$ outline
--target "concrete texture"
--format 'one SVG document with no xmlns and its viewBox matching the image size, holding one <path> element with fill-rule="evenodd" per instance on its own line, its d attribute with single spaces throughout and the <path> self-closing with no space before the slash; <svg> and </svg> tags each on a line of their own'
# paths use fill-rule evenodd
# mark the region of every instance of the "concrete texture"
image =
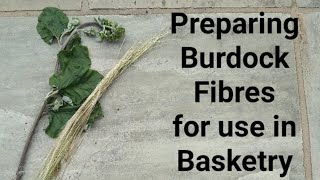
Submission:
<svg viewBox="0 0 320 180">
<path fill-rule="evenodd" d="M 320 7 L 320 1 L 318 0 L 297 0 L 297 5 L 300 7 Z"/>
<path fill-rule="evenodd" d="M 288 180 L 290 179 L 289 176 L 283 177 L 284 178 L 279 177 L 279 174 L 283 171 L 280 169 L 275 169 L 274 171 L 270 172 L 259 172 L 254 174 L 250 174 L 240 178 L 237 179 L 240 180 L 272 180 L 270 179 L 275 180 Z"/>
<path fill-rule="evenodd" d="M 185 29 L 179 29 L 179 34 L 169 36 L 152 51 L 146 55 L 124 73 L 110 88 L 102 99 L 102 106 L 105 114 L 84 137 L 81 145 L 63 175 L 61 179 L 117 179 L 206 179 L 245 180 L 263 176 L 267 179 L 275 179 L 275 174 L 280 167 L 278 162 L 275 166 L 276 170 L 272 173 L 250 172 L 196 172 L 177 172 L 177 150 L 182 149 L 189 149 L 198 154 L 206 154 L 210 156 L 220 154 L 225 155 L 228 148 L 232 148 L 236 154 L 246 155 L 264 151 L 268 154 L 294 155 L 288 179 L 293 180 L 304 180 L 302 141 L 300 122 L 296 65 L 293 41 L 286 40 L 282 34 L 263 35 L 255 34 L 245 35 L 227 34 L 219 41 L 212 36 L 201 34 L 189 35 Z M 19 17 L 21 18 L 0 18 L 0 29 L 1 39 L 0 50 L 0 58 L 3 63 L 0 70 L 3 74 L 0 78 L 1 87 L 0 102 L 0 146 L 1 169 L 0 179 L 9 179 L 13 177 L 26 135 L 44 97 L 49 90 L 47 81 L 52 72 L 58 47 L 46 45 L 40 38 L 35 29 L 37 18 Z M 255 52 L 272 51 L 275 45 L 280 45 L 282 50 L 290 52 L 287 58 L 290 69 L 229 69 L 225 67 L 221 69 L 181 69 L 181 46 L 193 46 L 203 51 L 232 51 L 237 44 L 241 44 L 244 51 L 251 51 Z M 127 30 L 125 42 L 121 50 L 121 42 L 113 44 L 97 43 L 88 38 L 84 38 L 84 44 L 88 45 L 94 68 L 105 74 L 134 42 L 151 36 L 170 23 L 170 15 L 142 15 L 140 16 L 109 16 L 110 19 L 120 22 Z M 228 86 L 274 86 L 276 100 L 270 104 L 262 103 L 210 103 L 209 98 L 200 103 L 194 103 L 194 80 L 218 80 L 223 79 Z M 217 125 L 218 120 L 246 120 L 248 123 L 257 120 L 264 122 L 266 130 L 265 136 L 260 138 L 249 136 L 245 138 L 222 138 L 218 136 Z M 39 125 L 30 151 L 24 176 L 26 180 L 34 179 L 46 154 L 54 142 L 44 134 L 43 129 L 48 122 L 45 116 Z M 175 139 L 172 122 L 178 113 L 183 113 L 185 118 L 197 121 L 204 120 L 212 120 L 207 137 L 187 138 L 183 136 Z M 297 127 L 297 137 L 274 138 L 272 134 L 273 114 L 278 114 L 281 120 L 293 120 Z M 259 14 L 226 14 L 200 14 L 195 16 L 204 17 L 226 17 L 231 18 L 256 16 Z M 286 14 L 270 14 L 274 16 L 284 18 L 290 16 Z M 85 21 L 93 18 L 86 16 Z"/>
<path fill-rule="evenodd" d="M 320 131 L 319 133 L 320 125 L 320 119 L 319 121 L 320 114 L 319 110 L 320 84 L 319 80 L 320 74 L 320 53 L 319 55 L 320 49 L 320 13 L 312 13 L 304 16 L 305 37 L 304 46 L 304 72 L 305 77 L 304 80 L 307 103 L 310 132 L 311 149 L 313 172 L 313 177 L 315 180 L 320 177 L 320 141 Z"/>
<path fill-rule="evenodd" d="M 75 0 L 69 0 L 65 1 L 57 0 L 1 0 L 0 3 L 0 11 L 8 11 L 27 10 L 41 10 L 45 7 L 52 6 L 57 7 L 64 10 L 80 10 L 81 8 L 81 1 Z"/>
<path fill-rule="evenodd" d="M 0 85 L 1 88 L 0 103 L 0 152 L 1 156 L 0 165 L 1 172 L 0 179 L 12 179 L 15 170 L 28 132 L 40 106 L 49 89 L 47 81 L 51 74 L 57 52 L 57 46 L 49 47 L 45 44 L 41 42 L 41 38 L 38 37 L 35 28 L 36 18 L 1 18 L 0 29 L 3 34 L 0 37 L 1 44 L 0 49 L 1 68 Z M 36 136 L 34 141 L 39 142 L 43 141 L 47 143 L 52 142 L 51 139 L 42 136 L 43 132 L 41 129 L 45 126 L 40 126 L 39 129 L 41 136 Z M 37 146 L 38 151 L 42 153 L 42 157 L 45 155 L 45 147 Z"/>
<path fill-rule="evenodd" d="M 292 2 L 291 0 L 277 0 L 273 1 L 265 0 L 249 0 L 251 1 L 243 0 L 204 0 L 189 0 L 185 1 L 171 0 L 126 0 L 117 1 L 119 0 L 88 0 L 89 2 L 90 9 L 113 9 L 136 8 L 192 8 L 215 7 L 287 7 L 291 6 Z"/>
</svg>

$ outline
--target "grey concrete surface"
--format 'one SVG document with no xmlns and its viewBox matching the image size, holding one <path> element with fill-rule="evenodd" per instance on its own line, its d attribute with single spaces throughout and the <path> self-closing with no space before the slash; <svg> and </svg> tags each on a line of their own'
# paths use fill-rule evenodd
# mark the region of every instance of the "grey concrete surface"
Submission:
<svg viewBox="0 0 320 180">
<path fill-rule="evenodd" d="M 58 47 L 49 47 L 45 44 L 41 42 L 41 38 L 38 37 L 35 28 L 36 18 L 1 18 L 0 28 L 1 32 L 0 39 L 1 43 L 0 48 L 1 69 L 0 84 L 1 89 L 0 100 L 0 132 L 0 154 L 2 154 L 0 158 L 0 167 L 1 171 L 0 179 L 8 180 L 14 178 L 14 173 L 28 132 L 40 106 L 49 89 L 47 81 L 51 74 Z M 39 128 L 41 136 L 35 136 L 34 141 L 42 142 L 40 138 L 46 143 L 52 142 L 51 139 L 42 136 L 43 132 L 42 130 L 44 126 Z M 45 154 L 45 146 L 37 146 L 38 151 L 43 153 L 42 158 Z"/>
<path fill-rule="evenodd" d="M 64 10 L 80 10 L 81 8 L 81 1 L 77 0 L 68 0 L 64 1 L 58 0 L 1 0 L 0 3 L 0 11 L 8 11 L 27 10 L 40 10 L 46 7 L 50 6 L 57 7 Z"/>
<path fill-rule="evenodd" d="M 89 0 L 89 5 L 91 9 L 106 9 L 111 8 L 109 9 L 140 8 L 190 8 L 213 7 L 290 7 L 293 1 L 289 0 L 277 0 L 273 1 L 265 0 L 249 0 L 251 1 L 243 0 L 204 0 L 189 0 L 185 1 L 169 0 L 125 0 L 117 1 L 119 0 Z"/>
<path fill-rule="evenodd" d="M 293 155 L 293 160 L 287 180 L 304 180 L 302 141 L 299 114 L 296 72 L 293 41 L 286 40 L 283 34 L 262 35 L 258 34 L 243 35 L 231 34 L 225 35 L 221 41 L 215 40 L 215 35 L 196 34 L 191 36 L 183 27 L 177 35 L 171 35 L 164 39 L 160 44 L 131 67 L 110 87 L 101 101 L 105 117 L 98 121 L 90 131 L 84 135 L 81 145 L 63 175 L 62 179 L 98 180 L 109 179 L 113 180 L 168 179 L 195 179 L 206 179 L 239 180 L 256 179 L 263 176 L 267 179 L 273 178 L 280 167 L 279 163 L 275 164 L 276 170 L 272 173 L 236 171 L 210 172 L 177 172 L 177 150 L 182 149 L 190 149 L 196 154 L 205 154 L 209 156 L 220 154 L 225 155 L 228 148 L 232 148 L 235 153 L 243 155 L 256 154 L 260 151 L 270 154 Z M 47 81 L 53 70 L 57 46 L 49 46 L 42 42 L 35 29 L 36 18 L 19 17 L 21 18 L 0 18 L 0 31 L 1 37 L 0 52 L 1 65 L 0 124 L 0 179 L 11 179 L 14 175 L 19 156 L 27 133 L 43 98 L 49 90 Z M 181 46 L 193 46 L 203 51 L 232 51 L 239 43 L 244 50 L 257 52 L 272 51 L 275 45 L 280 45 L 282 50 L 290 52 L 287 58 L 290 69 L 229 69 L 225 67 L 221 69 L 181 69 Z M 109 16 L 110 19 L 120 22 L 127 30 L 125 42 L 121 50 L 121 42 L 113 44 L 97 43 L 88 38 L 84 38 L 84 44 L 88 45 L 94 68 L 105 74 L 135 41 L 150 37 L 170 23 L 170 15 L 142 15 L 140 16 Z M 194 80 L 218 80 L 223 79 L 228 86 L 274 86 L 276 99 L 271 104 L 261 103 L 210 103 L 210 97 L 199 103 L 194 103 Z M 251 136 L 244 138 L 222 138 L 218 136 L 217 126 L 218 120 L 245 120 L 249 123 L 255 120 L 263 121 L 266 129 L 265 136 L 258 138 Z M 46 116 L 39 125 L 28 158 L 24 179 L 34 179 L 46 154 L 53 144 L 52 140 L 46 136 L 42 129 L 47 125 Z M 184 113 L 185 119 L 198 121 L 210 120 L 211 124 L 206 137 L 187 138 L 185 135 L 179 138 L 174 137 L 174 129 L 172 122 L 176 115 Z M 297 127 L 297 136 L 278 138 L 272 136 L 273 114 L 278 114 L 281 120 L 293 120 Z M 229 14 L 202 14 L 196 16 L 205 17 L 225 17 L 232 18 L 257 16 L 257 14 Z M 285 14 L 271 14 L 281 18 L 289 17 Z M 86 16 L 85 21 L 93 18 Z"/>
<path fill-rule="evenodd" d="M 320 134 L 319 130 L 320 126 L 320 119 L 319 121 L 320 114 L 319 110 L 320 84 L 319 80 L 320 72 L 320 53 L 319 55 L 320 49 L 320 13 L 312 13 L 304 16 L 304 24 L 306 37 L 304 43 L 305 43 L 304 56 L 304 73 L 305 77 L 304 80 L 307 104 L 310 132 L 311 150 L 312 154 L 313 178 L 317 180 L 320 176 Z"/>
<path fill-rule="evenodd" d="M 320 7 L 320 1 L 318 0 L 297 0 L 297 6 L 300 7 Z"/>
</svg>

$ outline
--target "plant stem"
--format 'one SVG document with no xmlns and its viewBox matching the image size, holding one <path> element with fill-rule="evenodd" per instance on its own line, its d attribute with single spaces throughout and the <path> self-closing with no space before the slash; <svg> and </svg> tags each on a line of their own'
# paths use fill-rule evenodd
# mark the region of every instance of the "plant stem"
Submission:
<svg viewBox="0 0 320 180">
<path fill-rule="evenodd" d="M 39 122 L 43 115 L 47 105 L 47 100 L 45 100 L 42 105 L 39 112 L 34 121 L 30 131 L 28 134 L 22 153 L 20 157 L 20 159 L 16 173 L 16 180 L 20 180 L 22 177 L 24 173 L 24 168 L 29 148 L 32 142 L 32 139 L 35 132 L 35 130 Z M 60 48 L 60 50 L 64 50 L 70 40 L 75 34 L 80 29 L 90 26 L 95 26 L 100 27 L 100 25 L 96 22 L 88 22 L 80 25 L 73 30 L 64 42 Z M 60 66 L 58 61 L 56 61 L 54 72 L 57 73 L 59 72 Z M 61 42 L 59 42 L 59 46 Z"/>
</svg>

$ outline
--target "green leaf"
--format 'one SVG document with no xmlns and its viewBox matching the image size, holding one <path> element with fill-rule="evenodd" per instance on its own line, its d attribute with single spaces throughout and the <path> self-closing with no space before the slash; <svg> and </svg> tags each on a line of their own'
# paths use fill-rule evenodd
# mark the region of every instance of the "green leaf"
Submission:
<svg viewBox="0 0 320 180">
<path fill-rule="evenodd" d="M 51 32 L 46 28 L 44 24 L 40 23 L 38 23 L 36 27 L 37 30 L 39 34 L 45 43 L 46 42 L 47 44 L 51 44 L 53 40 L 53 36 Z"/>
<path fill-rule="evenodd" d="M 58 59 L 60 66 L 60 72 L 55 74 L 50 77 L 49 82 L 50 85 L 59 90 L 60 90 L 67 87 L 71 84 L 75 82 L 78 82 L 81 78 L 87 71 L 90 67 L 91 63 L 91 61 L 89 57 L 89 53 L 87 47 L 79 45 L 75 45 L 72 49 L 68 50 L 64 50 L 60 51 L 58 55 Z"/>
<path fill-rule="evenodd" d="M 44 8 L 38 18 L 37 30 L 39 34 L 46 43 L 51 44 L 53 39 L 53 37 L 59 37 L 67 27 L 69 20 L 67 16 L 60 10 L 58 8 L 52 7 L 46 7 L 48 8 Z"/>
<path fill-rule="evenodd" d="M 56 138 L 64 127 L 67 122 L 73 115 L 76 112 L 79 107 L 80 106 L 67 106 L 60 108 L 59 111 L 49 111 L 49 124 L 45 130 L 45 133 L 49 136 L 53 138 Z M 102 109 L 100 103 L 97 103 L 92 112 L 87 123 L 90 128 L 96 120 L 104 116 L 103 115 Z"/>
<path fill-rule="evenodd" d="M 100 103 L 98 102 L 94 108 L 91 114 L 87 123 L 89 127 L 93 127 L 92 126 L 96 120 L 103 117 L 104 116 L 103 113 Z"/>
<path fill-rule="evenodd" d="M 59 111 L 49 111 L 48 117 L 49 119 L 49 124 L 45 130 L 45 133 L 49 136 L 53 138 L 56 138 L 61 130 L 62 130 L 67 121 L 71 118 L 78 108 L 78 107 L 67 106 L 59 109 Z"/>
<path fill-rule="evenodd" d="M 102 75 L 98 72 L 94 70 L 90 70 L 90 68 L 81 78 L 80 80 L 61 90 L 60 93 L 61 94 L 64 96 L 68 96 L 72 101 L 75 105 L 78 105 L 84 101 L 91 93 L 95 88 L 99 82 L 103 79 L 103 75 Z"/>
<path fill-rule="evenodd" d="M 75 34 L 69 41 L 68 44 L 67 44 L 65 49 L 67 50 L 71 50 L 74 46 L 81 45 L 81 39 L 79 34 Z"/>
</svg>

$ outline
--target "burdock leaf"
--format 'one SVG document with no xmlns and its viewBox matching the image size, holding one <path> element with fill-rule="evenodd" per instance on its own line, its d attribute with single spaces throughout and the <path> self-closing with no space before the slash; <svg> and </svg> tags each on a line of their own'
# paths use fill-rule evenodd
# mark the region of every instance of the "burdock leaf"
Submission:
<svg viewBox="0 0 320 180">
<path fill-rule="evenodd" d="M 53 87 L 59 90 L 63 89 L 67 87 L 71 84 L 80 80 L 83 75 L 87 72 L 90 67 L 91 63 L 91 61 L 89 57 L 89 53 L 87 47 L 81 45 L 77 45 L 72 48 L 73 49 L 67 50 L 63 50 L 59 52 L 58 56 L 58 60 L 60 65 L 60 69 L 59 73 L 57 73 L 51 76 L 49 80 L 49 84 Z"/>
<path fill-rule="evenodd" d="M 96 120 L 104 116 L 103 113 L 100 103 L 98 102 L 94 108 L 91 114 L 87 123 L 89 127 L 93 127 L 92 126 Z"/>
<path fill-rule="evenodd" d="M 51 44 L 53 40 L 53 35 L 50 30 L 47 29 L 43 23 L 38 23 L 36 27 L 37 30 L 39 34 L 45 43 L 46 42 L 47 44 Z"/>
<path fill-rule="evenodd" d="M 66 106 L 64 107 L 59 109 L 59 111 L 49 111 L 49 124 L 45 130 L 45 133 L 52 138 L 56 138 L 59 134 L 67 122 L 73 115 L 77 110 L 80 107 L 78 106 Z M 104 116 L 103 115 L 102 109 L 100 103 L 97 103 L 92 112 L 87 123 L 90 128 L 94 122 L 98 119 Z"/>
<path fill-rule="evenodd" d="M 48 117 L 49 119 L 49 124 L 45 130 L 45 133 L 49 136 L 53 138 L 56 138 L 61 130 L 62 130 L 64 126 L 70 118 L 71 118 L 78 108 L 79 107 L 65 106 L 67 107 L 60 108 L 59 111 L 49 111 Z"/>
<path fill-rule="evenodd" d="M 67 27 L 69 20 L 67 16 L 60 10 L 58 8 L 52 7 L 46 7 L 48 8 L 44 8 L 38 18 L 37 30 L 39 34 L 46 43 L 51 44 L 54 36 L 58 38 L 64 31 Z"/>
<path fill-rule="evenodd" d="M 77 45 L 81 45 L 81 39 L 79 34 L 75 34 L 69 41 L 65 49 L 70 50 L 75 46 Z"/>
<path fill-rule="evenodd" d="M 60 93 L 64 96 L 68 96 L 76 106 L 82 103 L 91 93 L 95 88 L 99 82 L 103 79 L 103 75 L 102 75 L 98 72 L 94 70 L 90 70 L 90 68 L 81 78 L 80 80 L 61 90 Z"/>
</svg>

